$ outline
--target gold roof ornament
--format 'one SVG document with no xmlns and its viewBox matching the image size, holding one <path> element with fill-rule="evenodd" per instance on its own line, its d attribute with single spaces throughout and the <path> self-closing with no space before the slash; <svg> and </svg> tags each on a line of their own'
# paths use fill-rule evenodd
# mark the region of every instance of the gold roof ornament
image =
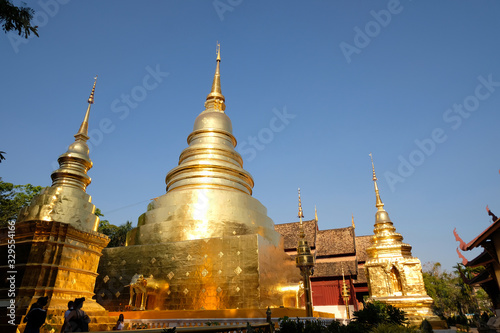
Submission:
<svg viewBox="0 0 500 333">
<path fill-rule="evenodd" d="M 225 98 L 222 94 L 221 90 L 220 71 L 220 63 L 221 59 L 220 54 L 220 43 L 217 42 L 216 52 L 217 56 L 216 61 L 217 63 L 212 86 L 211 91 L 208 95 L 206 99 L 205 106 L 208 109 L 213 109 L 217 111 L 224 112 L 225 108 L 226 108 L 225 103 Z"/>
<path fill-rule="evenodd" d="M 315 221 L 318 222 L 318 218 L 316 205 L 315 207 Z"/>
<path fill-rule="evenodd" d="M 353 214 L 352 212 L 352 216 L 351 223 L 354 230 L 355 228 L 355 226 Z"/>
<path fill-rule="evenodd" d="M 88 124 L 91 105 L 94 104 L 94 98 L 97 76 L 95 76 L 93 86 L 88 101 L 87 110 L 83 121 L 78 131 L 74 136 L 75 138 L 75 142 L 69 146 L 68 150 L 58 158 L 60 168 L 54 171 L 51 176 L 52 180 L 52 186 L 68 186 L 78 188 L 85 191 L 87 186 L 91 183 L 91 178 L 87 175 L 87 171 L 93 166 L 89 156 L 89 148 L 86 142 L 89 138 L 88 133 Z"/>
</svg>

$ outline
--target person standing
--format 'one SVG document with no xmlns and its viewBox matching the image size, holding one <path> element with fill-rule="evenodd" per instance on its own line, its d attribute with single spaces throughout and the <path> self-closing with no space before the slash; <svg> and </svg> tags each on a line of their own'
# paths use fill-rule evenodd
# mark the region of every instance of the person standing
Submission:
<svg viewBox="0 0 500 333">
<path fill-rule="evenodd" d="M 68 310 L 66 310 L 64 314 L 64 318 L 66 319 L 70 313 L 74 308 L 74 303 L 73 301 L 69 301 L 68 304 Z"/>
<path fill-rule="evenodd" d="M 84 297 L 75 299 L 74 304 L 74 308 L 65 319 L 63 326 L 61 330 L 63 332 L 89 332 L 88 324 L 90 323 L 90 319 L 88 315 L 81 309 L 83 307 L 83 303 L 86 299 Z"/>
<path fill-rule="evenodd" d="M 27 333 L 40 333 L 40 328 L 45 322 L 47 314 L 46 310 L 42 308 L 47 305 L 48 301 L 48 297 L 47 296 L 43 297 L 40 297 L 37 302 L 32 305 L 30 310 L 22 322 L 27 322 L 24 332 Z"/>
</svg>

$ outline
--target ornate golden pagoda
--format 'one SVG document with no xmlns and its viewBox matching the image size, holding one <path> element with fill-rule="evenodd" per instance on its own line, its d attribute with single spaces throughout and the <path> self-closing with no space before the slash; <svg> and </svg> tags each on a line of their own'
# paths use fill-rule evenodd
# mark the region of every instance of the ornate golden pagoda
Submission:
<svg viewBox="0 0 500 333">
<path fill-rule="evenodd" d="M 411 254 L 411 245 L 403 243 L 403 236 L 397 232 L 385 209 L 379 193 L 374 166 L 372 158 L 373 178 L 375 190 L 377 211 L 375 217 L 374 233 L 372 245 L 366 249 L 368 259 L 365 264 L 366 273 L 368 281 L 370 299 L 393 305 L 405 311 L 411 323 L 417 323 L 426 318 L 436 319 L 430 308 L 434 300 L 427 295 L 424 285 L 420 260 Z"/>
<path fill-rule="evenodd" d="M 166 193 L 150 203 L 146 212 L 139 217 L 138 226 L 128 234 L 126 247 L 105 249 L 96 293 L 102 297 L 101 301 L 107 308 L 130 302 L 132 308 L 138 307 L 134 294 L 127 300 L 128 285 L 135 274 L 143 275 L 148 281 L 160 281 L 161 289 L 145 291 L 148 295 L 144 308 L 166 310 L 194 310 L 250 308 L 264 308 L 276 306 L 296 306 L 292 285 L 297 286 L 300 278 L 290 258 L 284 253 L 282 236 L 274 230 L 274 223 L 267 215 L 267 210 L 260 202 L 251 196 L 254 183 L 252 177 L 243 167 L 243 162 L 239 153 L 235 151 L 236 140 L 232 133 L 231 121 L 225 112 L 225 99 L 221 92 L 220 73 L 220 49 L 219 44 L 217 48 L 216 68 L 211 91 L 206 98 L 205 109 L 196 118 L 193 130 L 187 139 L 188 147 L 180 154 L 178 166 L 172 169 L 166 176 Z M 116 297 L 115 291 L 123 295 Z"/>
<path fill-rule="evenodd" d="M 19 255 L 16 265 L 19 288 L 16 300 L 17 314 L 23 315 L 32 303 L 42 296 L 49 296 L 48 313 L 54 315 L 50 324 L 61 325 L 68 301 L 73 300 L 78 297 L 85 297 L 84 310 L 95 318 L 90 330 L 110 329 L 112 325 L 104 308 L 92 299 L 101 251 L 109 243 L 109 238 L 97 232 L 99 218 L 94 214 L 95 208 L 91 201 L 91 197 L 86 192 L 86 187 L 92 182 L 86 172 L 92 167 L 87 142 L 88 138 L 88 123 L 91 106 L 94 102 L 94 96 L 96 81 L 95 80 L 88 102 L 88 107 L 83 121 L 78 131 L 74 136 L 75 140 L 58 159 L 60 167 L 51 174 L 52 186 L 45 188 L 29 205 L 20 211 L 16 225 L 16 250 Z M 0 239 L 0 246 L 4 246 L 4 239 Z"/>
</svg>

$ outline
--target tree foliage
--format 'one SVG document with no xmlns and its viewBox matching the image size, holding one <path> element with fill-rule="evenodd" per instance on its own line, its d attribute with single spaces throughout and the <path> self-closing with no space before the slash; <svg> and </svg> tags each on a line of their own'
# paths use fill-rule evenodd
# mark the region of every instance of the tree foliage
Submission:
<svg viewBox="0 0 500 333">
<path fill-rule="evenodd" d="M 279 333 L 368 333 L 414 333 L 419 332 L 414 328 L 405 326 L 407 321 L 404 312 L 390 305 L 379 302 L 371 302 L 366 304 L 363 310 L 355 311 L 354 314 L 355 318 L 348 325 L 344 325 L 337 321 L 334 321 L 327 325 L 327 324 L 320 320 L 308 320 L 302 321 L 298 319 L 292 320 L 287 317 L 281 318 L 279 322 Z"/>
<path fill-rule="evenodd" d="M 471 268 L 458 264 L 454 267 L 454 271 L 450 272 L 442 269 L 441 265 L 438 261 L 437 263 L 428 263 L 424 265 L 423 276 L 426 289 L 429 296 L 434 299 L 433 310 L 437 315 L 444 317 L 449 317 L 457 315 L 464 316 L 467 314 L 479 314 L 484 311 L 489 311 L 490 303 L 486 294 L 482 288 L 473 289 L 461 279 L 460 270 L 468 280 L 485 268 L 480 267 L 478 268 Z"/>
<path fill-rule="evenodd" d="M 32 26 L 31 22 L 34 14 L 34 10 L 29 7 L 25 7 L 26 3 L 22 3 L 22 6 L 18 7 L 12 4 L 10 0 L 0 0 L 0 22 L 4 31 L 8 32 L 13 30 L 18 32 L 19 36 L 24 36 L 25 39 L 32 33 L 38 37 L 38 26 Z"/>
<path fill-rule="evenodd" d="M 18 214 L 22 207 L 29 205 L 34 196 L 38 195 L 43 188 L 40 186 L 35 186 L 30 184 L 22 185 L 16 185 L 2 181 L 0 177 L 0 227 L 3 227 L 7 226 L 8 222 L 13 220 L 17 220 Z"/>
<path fill-rule="evenodd" d="M 111 239 L 107 247 L 113 247 L 124 246 L 126 241 L 126 236 L 128 232 L 132 229 L 132 222 L 128 221 L 124 224 L 118 226 L 111 224 L 108 220 L 102 219 L 99 224 L 98 228 L 98 232 L 107 235 Z M 96 208 L 95 215 L 101 217 L 105 217 L 102 213 L 99 208 Z"/>
<path fill-rule="evenodd" d="M 353 314 L 355 318 L 355 322 L 359 325 L 363 326 L 366 330 L 370 330 L 382 324 L 387 325 L 394 325 L 398 326 L 406 324 L 407 322 L 405 315 L 405 312 L 391 305 L 376 301 L 367 303 L 362 310 L 356 311 Z"/>
</svg>

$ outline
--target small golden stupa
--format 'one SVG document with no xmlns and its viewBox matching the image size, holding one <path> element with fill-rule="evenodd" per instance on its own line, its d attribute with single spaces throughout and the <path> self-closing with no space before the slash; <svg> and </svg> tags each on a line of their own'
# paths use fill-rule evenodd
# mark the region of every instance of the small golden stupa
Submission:
<svg viewBox="0 0 500 333">
<path fill-rule="evenodd" d="M 403 236 L 397 232 L 385 209 L 379 193 L 374 165 L 372 160 L 373 178 L 375 189 L 377 211 L 375 217 L 374 233 L 372 245 L 366 249 L 368 257 L 365 266 L 368 283 L 370 299 L 383 302 L 397 307 L 406 312 L 411 323 L 418 323 L 427 318 L 434 320 L 439 318 L 435 317 L 431 310 L 432 298 L 427 295 L 424 284 L 420 260 L 411 254 L 411 245 L 403 243 Z"/>
<path fill-rule="evenodd" d="M 59 329 L 62 324 L 68 301 L 85 296 L 84 310 L 94 319 L 90 325 L 91 330 L 110 330 L 114 323 L 114 318 L 110 318 L 104 308 L 93 299 L 95 282 L 102 249 L 108 244 L 110 238 L 96 231 L 100 220 L 95 214 L 95 207 L 86 191 L 87 186 L 92 182 L 87 172 L 92 166 L 87 143 L 88 138 L 88 123 L 91 106 L 94 102 L 94 96 L 96 81 L 95 81 L 88 102 L 88 107 L 83 121 L 78 131 L 74 136 L 75 140 L 58 159 L 60 167 L 51 174 L 52 186 L 46 188 L 20 211 L 16 224 L 16 251 L 18 255 L 16 265 L 16 276 L 19 287 L 16 297 L 16 315 L 21 316 L 26 314 L 27 310 L 39 297 L 48 296 L 47 312 L 49 316 L 47 323 Z M 0 246 L 4 246 L 6 242 L 3 233 L 0 237 Z M 20 330 L 24 330 L 24 324 L 20 324 Z M 15 321 L 20 323 L 20 317 Z"/>
<path fill-rule="evenodd" d="M 152 310 L 183 310 L 254 309 L 284 306 L 299 307 L 295 300 L 300 277 L 292 259 L 284 252 L 283 240 L 280 234 L 274 230 L 274 223 L 267 215 L 267 209 L 256 199 L 251 196 L 254 183 L 250 174 L 244 169 L 241 155 L 235 150 L 236 140 L 232 133 L 231 121 L 225 112 L 225 97 L 221 94 L 220 61 L 220 48 L 218 44 L 215 74 L 211 90 L 206 99 L 205 108 L 196 118 L 193 130 L 187 139 L 188 147 L 180 154 L 178 166 L 172 169 L 166 176 L 166 194 L 155 199 L 148 205 L 147 212 L 139 217 L 138 226 L 128 233 L 126 247 L 104 249 L 96 290 L 100 302 L 108 309 L 119 309 L 128 304 L 131 309 Z M 142 287 L 137 285 L 140 278 Z"/>
</svg>

